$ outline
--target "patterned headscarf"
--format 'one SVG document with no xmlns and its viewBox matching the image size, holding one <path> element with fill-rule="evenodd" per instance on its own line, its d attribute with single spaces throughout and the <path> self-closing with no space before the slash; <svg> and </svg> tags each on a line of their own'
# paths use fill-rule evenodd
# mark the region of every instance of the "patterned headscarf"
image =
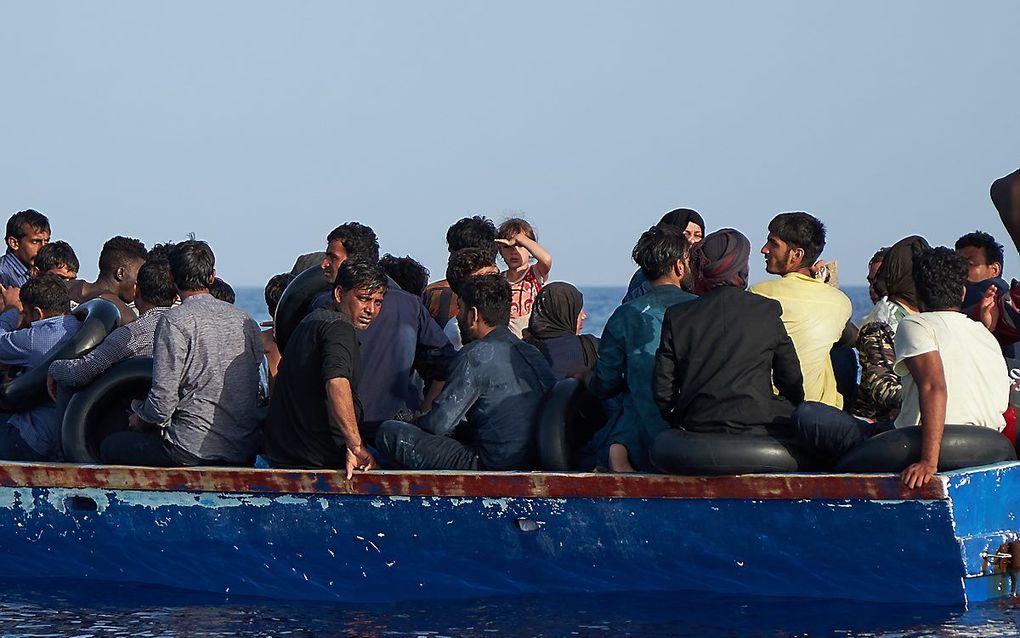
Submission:
<svg viewBox="0 0 1020 638">
<path fill-rule="evenodd" d="M 733 286 L 743 289 L 747 287 L 749 268 L 750 242 L 743 234 L 733 229 L 722 229 L 709 234 L 691 249 L 691 264 L 695 279 L 695 293 L 701 295 L 714 288 L 721 286 Z"/>
</svg>

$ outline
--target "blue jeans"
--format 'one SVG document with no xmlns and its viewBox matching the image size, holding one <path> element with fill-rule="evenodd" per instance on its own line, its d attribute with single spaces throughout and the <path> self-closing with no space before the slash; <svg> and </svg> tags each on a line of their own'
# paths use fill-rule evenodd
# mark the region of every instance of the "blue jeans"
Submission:
<svg viewBox="0 0 1020 638">
<path fill-rule="evenodd" d="M 376 445 L 381 455 L 401 468 L 416 470 L 480 470 L 480 461 L 477 453 L 453 438 L 431 434 L 412 424 L 391 420 L 383 423 L 380 427 L 375 439 Z"/>
<path fill-rule="evenodd" d="M 798 439 L 812 451 L 832 461 L 838 460 L 851 449 L 873 436 L 894 429 L 893 422 L 871 422 L 855 417 L 844 411 L 820 402 L 805 401 L 796 408 L 791 416 Z"/>
</svg>

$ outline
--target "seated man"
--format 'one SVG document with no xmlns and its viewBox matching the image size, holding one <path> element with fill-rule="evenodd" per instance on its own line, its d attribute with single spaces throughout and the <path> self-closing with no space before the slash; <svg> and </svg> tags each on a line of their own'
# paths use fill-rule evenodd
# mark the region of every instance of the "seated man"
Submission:
<svg viewBox="0 0 1020 638">
<path fill-rule="evenodd" d="M 381 422 L 392 418 L 402 410 L 426 410 L 440 390 L 456 352 L 437 324 L 432 320 L 419 297 L 403 291 L 392 280 L 388 280 L 387 291 L 378 318 L 359 335 L 364 366 L 359 391 L 364 410 L 362 428 L 370 437 Z M 327 237 L 327 256 L 321 264 L 328 279 L 334 282 L 340 265 L 349 258 L 374 263 L 379 262 L 379 244 L 372 228 L 350 221 L 334 229 Z M 416 371 L 420 378 L 431 380 L 431 387 L 423 394 Z M 327 307 L 331 301 L 320 298 L 315 307 Z"/>
<path fill-rule="evenodd" d="M 107 336 L 101 344 L 81 358 L 55 361 L 49 367 L 48 389 L 52 398 L 57 399 L 58 385 L 71 390 L 78 389 L 89 384 L 113 365 L 128 358 L 152 356 L 155 330 L 160 318 L 173 305 L 177 292 L 168 262 L 164 260 L 150 260 L 139 269 L 135 285 L 134 303 L 140 315 L 137 320 L 116 329 Z"/>
<path fill-rule="evenodd" d="M 977 305 L 988 289 L 993 286 L 1001 293 L 1008 291 L 1010 287 L 1002 277 L 1004 258 L 1004 247 L 989 234 L 981 231 L 976 231 L 962 236 L 955 243 L 956 252 L 962 255 L 968 262 L 967 293 L 963 303 L 963 308 L 971 308 Z"/>
<path fill-rule="evenodd" d="M 746 237 L 733 229 L 724 229 L 710 234 L 692 249 L 691 262 L 698 299 L 670 307 L 665 313 L 653 378 L 653 396 L 663 418 L 673 426 L 696 432 L 739 434 L 766 434 L 782 439 L 793 438 L 789 418 L 794 406 L 803 400 L 803 381 L 795 349 L 780 317 L 782 310 L 779 302 L 746 291 L 750 245 Z M 774 396 L 773 384 L 782 396 Z"/>
<path fill-rule="evenodd" d="M 80 304 L 92 298 L 103 298 L 115 304 L 121 314 L 121 325 L 129 323 L 137 317 L 135 310 L 129 305 L 133 300 L 135 282 L 138 270 L 147 258 L 147 252 L 143 243 L 139 240 L 116 235 L 103 245 L 99 258 L 99 275 L 95 282 L 76 280 L 70 283 L 69 290 L 72 301 Z"/>
<path fill-rule="evenodd" d="M 456 309 L 457 292 L 460 286 L 471 277 L 481 275 L 498 274 L 499 270 L 496 264 L 496 243 L 492 244 L 486 247 L 474 247 L 464 248 L 451 253 L 448 262 L 445 284 L 449 293 L 446 298 L 454 303 Z M 455 314 L 443 327 L 444 333 L 453 345 L 458 352 L 463 346 Z"/>
<path fill-rule="evenodd" d="M 277 343 L 272 318 L 269 322 L 261 324 L 266 328 L 262 331 L 262 338 L 265 356 L 265 377 L 264 381 L 269 397 L 275 386 L 275 381 L 281 359 L 281 355 Z M 274 318 L 281 297 L 288 284 L 295 278 L 294 274 L 288 272 L 275 275 L 268 281 L 264 291 L 264 296 L 269 316 Z"/>
<path fill-rule="evenodd" d="M 41 247 L 36 256 L 32 269 L 33 275 L 46 274 L 54 274 L 67 281 L 72 281 L 77 278 L 80 264 L 75 252 L 67 242 L 61 241 L 54 241 Z"/>
<path fill-rule="evenodd" d="M 64 281 L 55 275 L 45 274 L 29 280 L 20 288 L 20 297 L 26 320 L 30 321 L 30 326 L 19 330 L 19 309 L 8 306 L 0 317 L 0 363 L 30 369 L 40 364 L 54 348 L 59 347 L 80 328 L 81 322 L 70 314 L 70 302 Z M 7 460 L 24 461 L 58 460 L 60 456 L 60 425 L 54 404 L 48 402 L 24 412 L 7 415 L 0 425 L 0 458 Z"/>
<path fill-rule="evenodd" d="M 377 264 L 348 260 L 340 266 L 335 286 L 333 307 L 314 310 L 299 323 L 287 344 L 286 355 L 281 361 L 265 429 L 264 454 L 272 467 L 335 468 L 345 467 L 349 479 L 354 469 L 372 469 L 375 459 L 365 446 L 359 428 L 362 409 L 357 392 L 362 370 L 359 345 L 355 330 L 365 329 L 377 315 L 382 305 L 387 283 L 385 273 Z"/>
<path fill-rule="evenodd" d="M 214 253 L 204 241 L 189 240 L 176 245 L 170 254 L 169 265 L 182 304 L 164 312 L 156 327 L 153 349 L 153 379 L 151 391 L 128 420 L 131 431 L 115 433 L 102 442 L 100 452 L 104 462 L 155 466 L 240 465 L 253 463 L 259 444 L 259 414 L 257 408 L 259 381 L 258 369 L 263 350 L 258 325 L 244 311 L 210 296 L 209 287 L 215 278 Z"/>
<path fill-rule="evenodd" d="M 805 401 L 793 415 L 799 438 L 822 454 L 836 460 L 866 438 L 896 427 L 920 425 L 922 429 L 922 453 L 920 461 L 903 470 L 902 479 L 910 487 L 924 485 L 936 471 L 945 423 L 979 425 L 1002 431 L 1006 425 L 1002 414 L 1008 408 L 1009 388 L 1007 367 L 994 337 L 980 324 L 960 312 L 967 276 L 967 265 L 964 257 L 944 247 L 922 251 L 914 260 L 914 276 L 922 313 L 905 316 L 899 322 L 894 341 L 895 371 L 902 379 L 903 397 L 900 412 L 894 422 L 868 422 L 822 404 Z"/>
<path fill-rule="evenodd" d="M 387 420 L 380 428 L 375 442 L 380 453 L 401 467 L 411 469 L 505 470 L 533 468 L 535 464 L 537 420 L 546 393 L 556 381 L 548 364 L 536 348 L 519 340 L 509 330 L 511 291 L 506 279 L 498 275 L 473 276 L 460 287 L 458 321 L 465 345 L 454 364 L 447 383 L 431 410 L 418 418 L 415 424 Z"/>
<path fill-rule="evenodd" d="M 672 227 L 677 229 L 683 234 L 689 245 L 693 245 L 703 239 L 705 231 L 705 222 L 701 215 L 696 211 L 686 208 L 678 208 L 664 214 L 655 226 L 662 227 Z M 620 304 L 625 304 L 651 291 L 652 285 L 639 268 L 634 274 L 629 282 L 627 292 Z"/>
<path fill-rule="evenodd" d="M 604 429 L 595 437 L 600 444 L 599 463 L 617 472 L 648 471 L 653 469 L 648 455 L 654 436 L 670 427 L 662 418 L 652 396 L 652 384 L 656 350 L 659 344 L 664 315 L 669 307 L 697 299 L 694 295 L 683 290 L 680 285 L 689 278 L 689 244 L 680 228 L 670 225 L 656 225 L 641 235 L 631 255 L 651 288 L 641 296 L 618 307 L 613 313 L 606 324 L 600 345 L 599 360 L 588 389 L 600 399 L 622 396 L 620 409 L 613 414 Z"/>
<path fill-rule="evenodd" d="M 840 342 L 851 316 L 852 309 L 850 299 L 836 288 L 814 278 L 811 269 L 825 246 L 825 229 L 820 221 L 806 212 L 781 213 L 770 222 L 767 241 L 760 251 L 765 257 L 767 273 L 781 275 L 780 279 L 760 283 L 751 288 L 751 292 L 779 301 L 782 308 L 782 320 L 795 346 L 802 370 L 806 400 L 819 401 L 838 408 L 843 408 L 843 397 L 839 392 L 830 354 L 833 346 Z"/>
<path fill-rule="evenodd" d="M 450 257 L 462 249 L 492 246 L 494 256 L 496 250 L 494 242 L 496 235 L 496 227 L 490 219 L 478 215 L 462 218 L 448 228 L 446 239 Z M 457 302 L 456 295 L 447 279 L 428 284 L 422 296 L 423 302 L 428 309 L 429 313 L 444 330 L 457 313 Z"/>
<path fill-rule="evenodd" d="M 46 216 L 32 209 L 28 209 L 17 213 L 9 218 L 6 228 L 6 237 L 7 251 L 0 259 L 0 286 L 19 288 L 28 280 L 36 256 L 41 247 L 49 242 L 51 232 L 49 222 Z"/>
<path fill-rule="evenodd" d="M 418 297 L 422 296 L 428 284 L 429 270 L 410 256 L 398 257 L 387 253 L 380 259 L 379 263 L 388 277 L 394 281 L 402 290 Z"/>
</svg>

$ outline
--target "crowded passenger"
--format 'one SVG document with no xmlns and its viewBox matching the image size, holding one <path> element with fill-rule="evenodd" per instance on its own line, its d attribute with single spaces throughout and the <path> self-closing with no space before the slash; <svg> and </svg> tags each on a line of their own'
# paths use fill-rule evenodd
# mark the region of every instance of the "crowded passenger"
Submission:
<svg viewBox="0 0 1020 638">
<path fill-rule="evenodd" d="M 429 411 L 419 416 L 404 416 L 408 422 L 392 420 L 382 424 L 374 441 L 381 455 L 399 467 L 418 470 L 492 470 L 535 469 L 537 461 L 536 434 L 538 415 L 546 393 L 554 386 L 555 378 L 548 364 L 536 348 L 519 340 L 508 328 L 512 301 L 510 286 L 504 277 L 496 274 L 470 277 L 458 290 L 458 323 L 465 344 L 451 370 L 445 387 Z"/>
<path fill-rule="evenodd" d="M 861 374 L 852 413 L 857 416 L 877 421 L 890 420 L 899 412 L 902 397 L 902 388 L 899 375 L 895 371 L 894 338 L 900 322 L 905 317 L 919 312 L 919 301 L 914 276 L 914 259 L 930 247 L 924 238 L 910 235 L 886 250 L 881 266 L 875 276 L 871 287 L 879 297 L 870 313 L 863 319 L 856 346 L 861 364 Z"/>
<path fill-rule="evenodd" d="M 422 297 L 428 284 L 429 270 L 420 263 L 409 256 L 399 257 L 386 253 L 378 262 L 388 277 L 394 281 L 402 290 L 418 297 Z"/>
<path fill-rule="evenodd" d="M 496 244 L 492 242 L 487 245 L 460 249 L 450 254 L 444 282 L 445 286 L 441 295 L 440 306 L 441 310 L 440 317 L 446 314 L 443 304 L 453 301 L 456 312 L 457 291 L 461 285 L 471 277 L 479 275 L 498 274 L 499 270 L 496 264 Z M 456 314 L 446 322 L 442 330 L 456 350 L 462 349 L 461 334 L 458 327 Z"/>
<path fill-rule="evenodd" d="M 450 258 L 459 251 L 470 248 L 491 248 L 495 255 L 496 227 L 490 219 L 482 216 L 464 217 L 448 228 L 446 238 Z M 447 280 L 440 280 L 427 286 L 422 296 L 423 300 L 431 315 L 444 330 L 457 315 L 457 298 Z"/>
<path fill-rule="evenodd" d="M 866 279 L 869 287 L 869 296 L 872 303 L 876 303 L 881 297 L 875 288 L 875 281 L 878 271 L 882 264 L 889 247 L 882 247 L 875 253 L 869 262 L 868 267 L 868 274 Z"/>
<path fill-rule="evenodd" d="M 922 250 L 913 260 L 913 273 L 921 312 L 901 318 L 894 341 L 895 371 L 901 378 L 903 389 L 900 411 L 894 421 L 875 422 L 859 419 L 821 403 L 806 402 L 797 408 L 794 418 L 799 437 L 815 451 L 834 461 L 868 438 L 896 427 L 920 425 L 922 433 L 921 458 L 902 472 L 902 480 L 911 488 L 925 484 L 936 471 L 945 423 L 977 425 L 1001 431 L 1005 426 L 1003 414 L 1008 405 L 1009 384 L 1006 366 L 996 341 L 981 324 L 970 319 L 961 312 L 968 270 L 966 259 L 947 247 Z"/>
<path fill-rule="evenodd" d="M 767 240 L 761 250 L 765 258 L 767 272 L 781 278 L 759 283 L 751 288 L 751 292 L 779 301 L 782 308 L 782 320 L 790 337 L 795 345 L 803 376 L 805 399 L 819 401 L 838 408 L 843 408 L 843 397 L 837 389 L 837 382 L 830 354 L 834 346 L 841 341 L 850 319 L 852 308 L 849 298 L 836 288 L 814 277 L 812 270 L 825 245 L 825 228 L 817 218 L 802 212 L 779 214 L 769 223 Z"/>
<path fill-rule="evenodd" d="M 51 352 L 61 346 L 77 332 L 81 325 L 80 321 L 70 314 L 70 301 L 64 280 L 54 274 L 44 274 L 26 281 L 21 288 L 18 303 L 7 302 L 0 318 L 0 364 L 18 367 L 30 370 L 42 364 Z M 46 461 L 58 460 L 61 452 L 60 437 L 60 424 L 54 402 L 47 401 L 26 410 L 0 416 L 0 459 L 18 461 Z M 28 326 L 18 330 L 23 317 Z"/>
<path fill-rule="evenodd" d="M 148 253 L 143 243 L 136 239 L 120 236 L 116 236 L 104 243 L 99 258 L 99 274 L 95 282 L 76 280 L 70 282 L 68 289 L 72 301 L 79 304 L 94 298 L 103 298 L 115 304 L 120 312 L 122 326 L 137 318 L 136 310 L 131 307 L 135 290 L 135 283 L 138 270 L 148 257 Z"/>
<path fill-rule="evenodd" d="M 564 282 L 554 282 L 543 287 L 536 300 L 529 321 L 527 342 L 536 347 L 545 357 L 557 379 L 574 378 L 587 380 L 598 362 L 599 338 L 592 335 L 582 335 L 581 332 L 586 315 L 583 309 L 583 295 L 575 286 Z"/>
<path fill-rule="evenodd" d="M 275 383 L 281 356 L 277 342 L 274 323 L 272 320 L 262 325 L 266 328 L 262 331 L 262 340 L 266 359 L 265 382 L 267 389 L 267 393 L 271 396 Z M 281 297 L 286 287 L 296 276 L 292 273 L 281 273 L 270 278 L 264 290 L 264 297 L 269 316 L 274 317 Z"/>
<path fill-rule="evenodd" d="M 665 313 L 653 378 L 654 399 L 663 418 L 673 426 L 694 432 L 768 435 L 780 440 L 791 440 L 793 433 L 789 418 L 794 407 L 804 400 L 804 383 L 797 352 L 782 320 L 783 306 L 776 300 L 747 291 L 750 247 L 748 239 L 736 230 L 724 229 L 710 234 L 692 249 L 690 260 L 698 299 L 670 307 Z M 774 395 L 773 384 L 780 395 Z"/>
<path fill-rule="evenodd" d="M 395 282 L 388 280 L 387 291 L 378 318 L 359 335 L 364 366 L 358 390 L 363 406 L 363 427 L 370 437 L 380 423 L 393 417 L 402 410 L 427 410 L 441 389 L 456 351 L 423 305 L 420 297 L 401 290 Z M 335 228 L 327 237 L 326 257 L 321 264 L 329 280 L 335 281 L 340 265 L 349 258 L 374 264 L 379 262 L 379 245 L 373 229 L 355 222 L 351 222 Z M 429 385 L 422 391 L 420 379 L 428 379 Z M 328 306 L 329 300 L 317 303 L 317 307 Z"/>
<path fill-rule="evenodd" d="M 527 326 L 534 302 L 548 278 L 552 265 L 552 256 L 536 239 L 536 235 L 530 223 L 520 218 L 509 218 L 498 227 L 496 242 L 499 246 L 499 253 L 508 269 L 503 273 L 511 287 L 512 295 L 510 330 L 521 339 Z"/>
<path fill-rule="evenodd" d="M 76 280 L 80 265 L 79 261 L 73 249 L 66 241 L 53 241 L 42 246 L 36 256 L 31 272 L 33 277 L 40 274 L 53 274 L 67 281 Z"/>
<path fill-rule="evenodd" d="M 365 444 L 359 427 L 362 417 L 362 406 L 357 394 L 363 369 L 356 330 L 363 330 L 369 326 L 380 311 L 387 288 L 386 274 L 379 265 L 347 259 L 339 268 L 334 288 L 332 307 L 315 309 L 301 321 L 288 341 L 287 354 L 281 362 L 265 428 L 264 455 L 273 467 L 345 468 L 348 479 L 356 469 L 367 470 L 375 466 L 375 459 Z"/>
<path fill-rule="evenodd" d="M 689 245 L 682 230 L 675 225 L 658 224 L 642 234 L 631 253 L 649 287 L 646 293 L 620 306 L 613 312 L 605 326 L 599 348 L 599 359 L 589 386 L 591 392 L 604 400 L 621 397 L 605 428 L 594 437 L 598 449 L 598 465 L 619 472 L 652 471 L 649 453 L 654 437 L 669 427 L 655 403 L 652 391 L 656 351 L 659 345 L 664 316 L 668 308 L 697 299 L 694 295 L 682 289 L 683 283 L 690 280 Z"/>
<path fill-rule="evenodd" d="M 968 264 L 967 293 L 963 303 L 964 308 L 971 308 L 979 304 L 989 287 L 994 286 L 999 294 L 1007 292 L 1010 285 L 1003 279 L 1004 247 L 989 234 L 981 231 L 975 231 L 960 237 L 955 244 L 956 251 L 966 259 Z"/>
<path fill-rule="evenodd" d="M 182 303 L 164 313 L 158 322 L 154 337 L 152 387 L 144 401 L 135 403 L 128 424 L 131 430 L 113 434 L 103 440 L 100 452 L 105 463 L 158 466 L 251 465 L 259 449 L 258 370 L 263 350 L 258 326 L 248 314 L 232 305 L 213 298 L 208 291 L 215 278 L 215 260 L 213 252 L 204 241 L 189 240 L 176 245 L 169 256 L 170 270 Z"/>
<path fill-rule="evenodd" d="M 686 208 L 678 208 L 663 215 L 656 226 L 670 226 L 678 229 L 683 234 L 689 245 L 693 245 L 703 239 L 705 230 L 705 223 L 701 215 L 696 211 Z M 624 304 L 645 294 L 650 291 L 653 285 L 645 276 L 641 269 L 638 269 L 632 277 L 628 285 L 628 290 L 621 303 Z"/>
<path fill-rule="evenodd" d="M 5 239 L 7 250 L 0 260 L 0 286 L 18 288 L 28 280 L 35 258 L 41 247 L 49 242 L 51 232 L 49 222 L 46 216 L 33 209 L 27 209 L 12 215 L 7 222 Z"/>
<path fill-rule="evenodd" d="M 217 276 L 209 287 L 209 293 L 214 298 L 229 304 L 234 304 L 236 300 L 236 294 L 233 288 L 226 282 Z"/>
</svg>

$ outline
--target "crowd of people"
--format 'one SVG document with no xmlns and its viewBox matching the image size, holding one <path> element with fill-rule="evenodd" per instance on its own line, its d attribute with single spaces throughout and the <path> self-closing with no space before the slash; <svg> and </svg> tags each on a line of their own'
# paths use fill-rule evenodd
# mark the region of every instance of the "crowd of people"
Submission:
<svg viewBox="0 0 1020 638">
<path fill-rule="evenodd" d="M 117 236 L 103 244 L 96 281 L 78 280 L 79 261 L 69 243 L 50 240 L 50 221 L 34 209 L 17 212 L 6 223 L 6 253 L 0 259 L 0 361 L 9 375 L 38 366 L 82 326 L 73 308 L 97 297 L 117 306 L 121 322 L 100 345 L 80 358 L 49 362 L 47 388 L 52 400 L 1 416 L 0 459 L 20 461 L 62 461 L 61 424 L 69 398 L 121 360 L 152 356 L 152 386 L 146 398 L 132 402 L 126 428 L 101 440 L 103 462 L 164 467 L 218 465 L 343 469 L 347 474 L 375 469 L 537 470 L 537 425 L 546 397 L 559 379 L 578 378 L 606 416 L 581 453 L 581 470 L 655 472 L 650 456 L 657 435 L 670 428 L 735 436 L 764 435 L 807 449 L 825 468 L 865 440 L 895 427 L 922 426 L 922 457 L 901 474 L 907 486 L 924 485 L 936 471 L 943 428 L 949 422 L 1004 430 L 1010 387 L 1005 358 L 1020 338 L 1017 305 L 1003 277 L 1004 247 L 980 230 L 961 236 L 953 248 L 933 247 L 921 236 L 909 236 L 876 252 L 867 269 L 873 307 L 858 327 L 851 320 L 851 300 L 838 288 L 837 263 L 821 259 L 827 237 L 822 221 L 804 211 L 778 214 L 763 231 L 762 256 L 771 279 L 747 288 L 752 242 L 736 229 L 709 230 L 700 213 L 684 208 L 668 212 L 638 238 L 631 255 L 639 268 L 600 338 L 584 333 L 583 295 L 569 283 L 550 281 L 554 259 L 527 220 L 512 217 L 498 226 L 483 215 L 459 219 L 446 233 L 449 258 L 444 280 L 429 283 L 429 272 L 411 257 L 382 256 L 374 230 L 358 222 L 343 223 L 325 236 L 323 252 L 299 256 L 292 271 L 272 277 L 264 290 L 271 317 L 288 285 L 303 271 L 318 272 L 329 291 L 316 297 L 284 342 L 233 305 L 235 292 L 216 275 L 214 253 L 206 243 L 195 239 L 146 247 L 140 240 Z"/>
</svg>

